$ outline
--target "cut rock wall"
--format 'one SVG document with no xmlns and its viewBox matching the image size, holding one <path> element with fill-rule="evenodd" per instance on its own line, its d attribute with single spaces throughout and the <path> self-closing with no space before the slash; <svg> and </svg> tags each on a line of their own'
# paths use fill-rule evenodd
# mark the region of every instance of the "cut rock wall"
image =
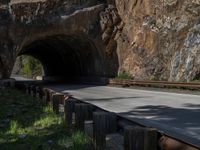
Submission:
<svg viewBox="0 0 200 150">
<path fill-rule="evenodd" d="M 158 0 L 128 0 L 124 1 L 120 0 L 115 0 L 115 6 L 108 6 L 104 13 L 113 16 L 112 20 L 117 17 L 117 22 L 116 24 L 101 17 L 102 22 L 110 22 L 101 27 L 104 32 L 102 38 L 108 40 L 110 35 L 115 40 L 116 50 L 118 54 L 119 68 L 119 72 L 126 72 L 132 75 L 135 79 L 152 80 L 186 81 L 190 81 L 199 78 L 200 72 L 200 57 L 199 59 L 200 51 L 200 22 L 199 18 L 200 10 L 200 0 L 184 0 L 180 1 L 176 0 L 166 0 L 162 1 Z M 107 11 L 112 8 L 115 13 Z M 107 25 L 107 30 L 105 30 L 105 25 Z M 107 35 L 107 32 L 112 33 Z M 109 53 L 113 51 L 112 48 Z"/>
</svg>

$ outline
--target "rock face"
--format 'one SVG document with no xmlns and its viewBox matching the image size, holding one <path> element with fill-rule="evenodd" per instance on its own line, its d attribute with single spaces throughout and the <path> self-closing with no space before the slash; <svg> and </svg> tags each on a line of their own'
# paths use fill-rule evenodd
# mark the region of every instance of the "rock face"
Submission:
<svg viewBox="0 0 200 150">
<path fill-rule="evenodd" d="M 103 12 L 108 16 L 104 18 L 101 17 L 102 22 L 107 22 L 101 27 L 104 32 L 102 39 L 108 40 L 110 35 L 115 41 L 115 49 L 117 52 L 119 60 L 119 72 L 127 72 L 133 75 L 135 79 L 158 80 L 183 81 L 189 81 L 199 77 L 200 73 L 200 61 L 199 57 L 200 45 L 200 26 L 199 22 L 200 4 L 200 0 L 185 0 L 181 1 L 175 0 L 162 0 L 164 1 L 156 0 L 128 0 L 124 1 L 120 0 L 115 0 L 114 8 L 110 6 Z M 109 53 L 114 50 L 109 49 Z M 104 29 L 106 24 L 106 30 Z"/>
<path fill-rule="evenodd" d="M 199 18 L 200 12 L 200 0 L 184 0 L 180 1 L 176 0 L 106 0 L 29 0 L 3 0 L 0 3 L 0 78 L 7 78 L 10 74 L 14 63 L 17 56 L 24 54 L 31 55 L 37 58 L 43 63 L 45 72 L 49 76 L 69 75 L 82 76 L 113 76 L 121 72 L 126 72 L 132 75 L 135 79 L 150 80 L 189 81 L 199 78 L 200 72 L 200 22 Z"/>
</svg>

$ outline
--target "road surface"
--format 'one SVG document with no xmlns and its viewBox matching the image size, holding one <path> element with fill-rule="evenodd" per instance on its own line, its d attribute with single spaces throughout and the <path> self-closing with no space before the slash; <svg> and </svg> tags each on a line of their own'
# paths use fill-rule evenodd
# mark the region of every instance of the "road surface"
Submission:
<svg viewBox="0 0 200 150">
<path fill-rule="evenodd" d="M 15 79 L 17 81 L 42 81 L 42 77 L 40 76 L 35 77 L 38 79 L 33 79 L 24 77 L 19 75 L 12 75 L 11 78 Z"/>
<path fill-rule="evenodd" d="M 76 98 L 93 104 L 111 112 L 115 112 L 122 116 L 146 126 L 155 128 L 169 135 L 187 142 L 200 148 L 200 95 L 196 95 L 182 94 L 162 92 L 142 90 L 131 89 L 112 87 L 105 86 L 75 85 L 54 85 L 49 87 L 57 91 L 70 94 Z"/>
</svg>

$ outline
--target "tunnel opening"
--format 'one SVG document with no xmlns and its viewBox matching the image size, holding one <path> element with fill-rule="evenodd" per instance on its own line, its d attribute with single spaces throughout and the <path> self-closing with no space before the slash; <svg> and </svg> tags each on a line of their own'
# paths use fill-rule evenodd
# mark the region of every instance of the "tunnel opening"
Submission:
<svg viewBox="0 0 200 150">
<path fill-rule="evenodd" d="M 14 65 L 11 75 L 12 78 L 21 79 L 31 79 L 42 80 L 42 76 L 44 75 L 43 66 L 39 60 L 31 56 L 27 55 L 22 55 L 18 57 L 17 58 Z"/>
<path fill-rule="evenodd" d="M 92 41 L 83 36 L 75 36 L 58 35 L 52 36 L 36 40 L 25 45 L 20 51 L 18 55 L 19 56 L 23 55 L 27 55 L 32 56 L 37 59 L 42 63 L 44 71 L 44 76 L 49 77 L 59 77 L 63 79 L 72 79 L 82 77 L 100 77 L 104 76 L 104 71 L 103 56 L 99 50 L 97 49 Z"/>
</svg>

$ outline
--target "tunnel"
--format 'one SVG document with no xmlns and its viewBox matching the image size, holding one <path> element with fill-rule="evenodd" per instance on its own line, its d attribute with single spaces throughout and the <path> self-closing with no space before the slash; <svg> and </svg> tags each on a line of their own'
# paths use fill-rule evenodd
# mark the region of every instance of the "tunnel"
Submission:
<svg viewBox="0 0 200 150">
<path fill-rule="evenodd" d="M 104 76 L 103 70 L 104 70 L 103 58 L 103 54 L 96 48 L 95 44 L 91 40 L 86 37 L 73 35 L 74 36 L 59 35 L 51 36 L 39 39 L 36 40 L 24 46 L 19 52 L 18 56 L 24 55 L 28 55 L 32 56 L 37 59 L 42 63 L 45 77 L 59 77 L 67 79 L 71 78 L 84 77 L 97 77 Z"/>
</svg>

